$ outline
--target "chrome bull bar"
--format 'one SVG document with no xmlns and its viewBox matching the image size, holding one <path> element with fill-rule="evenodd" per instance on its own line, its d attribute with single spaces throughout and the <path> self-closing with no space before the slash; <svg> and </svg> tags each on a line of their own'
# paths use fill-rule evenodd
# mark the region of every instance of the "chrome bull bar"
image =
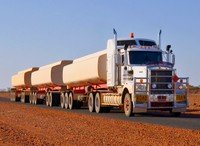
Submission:
<svg viewBox="0 0 200 146">
<path fill-rule="evenodd" d="M 177 96 L 180 98 L 182 94 L 186 98 L 185 101 L 187 106 L 189 105 L 188 101 L 189 85 L 189 78 L 184 77 L 180 77 L 177 82 L 171 82 L 172 84 L 172 89 L 161 89 L 164 90 L 173 90 L 173 103 L 171 107 L 171 104 L 168 108 L 177 108 L 181 106 L 181 104 L 184 105 L 183 102 L 176 102 L 178 101 Z M 134 97 L 135 99 L 137 95 L 147 95 L 147 100 L 148 108 L 152 108 L 151 106 L 150 95 L 154 95 L 156 94 L 151 94 L 151 85 L 152 87 L 151 79 L 147 77 L 135 77 L 134 80 Z M 167 82 L 163 84 L 167 84 L 170 82 Z M 162 107 L 159 107 L 159 108 L 163 108 Z M 167 107 L 163 107 L 164 108 L 166 108 Z"/>
</svg>

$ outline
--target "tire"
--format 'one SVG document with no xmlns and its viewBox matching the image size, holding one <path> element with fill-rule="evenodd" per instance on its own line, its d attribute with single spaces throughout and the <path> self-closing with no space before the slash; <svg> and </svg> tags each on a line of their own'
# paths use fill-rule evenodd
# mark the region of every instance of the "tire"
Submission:
<svg viewBox="0 0 200 146">
<path fill-rule="evenodd" d="M 16 102 L 16 100 L 17 102 L 16 97 L 11 97 L 10 100 L 12 102 Z"/>
<path fill-rule="evenodd" d="M 73 95 L 71 91 L 69 94 L 69 99 L 68 97 L 69 101 L 69 105 L 68 103 L 69 106 L 69 108 L 71 111 L 74 107 L 74 104 Z"/>
<path fill-rule="evenodd" d="M 29 98 L 29 103 L 32 104 L 33 102 L 32 103 L 33 97 L 33 93 L 30 93 Z"/>
<path fill-rule="evenodd" d="M 94 109 L 95 105 L 95 104 L 94 100 L 95 102 L 94 97 L 94 93 L 90 92 L 92 93 L 89 93 L 88 104 L 88 108 L 90 112 L 94 112 L 95 108 Z"/>
<path fill-rule="evenodd" d="M 32 104 L 35 104 L 36 106 L 37 102 L 37 93 L 33 93 L 32 100 Z"/>
<path fill-rule="evenodd" d="M 12 102 L 16 102 L 17 100 L 15 92 L 11 92 L 11 96 L 10 101 Z"/>
<path fill-rule="evenodd" d="M 124 111 L 126 116 L 129 117 L 132 115 L 133 107 L 133 105 L 131 99 L 131 95 L 128 93 L 125 94 L 124 103 Z"/>
<path fill-rule="evenodd" d="M 52 93 L 50 93 L 49 96 L 49 106 L 52 107 L 53 105 L 53 100 Z"/>
<path fill-rule="evenodd" d="M 69 107 L 69 96 L 67 92 L 65 94 L 65 108 L 68 109 Z"/>
<path fill-rule="evenodd" d="M 34 99 L 35 93 L 33 93 L 32 96 L 32 104 L 36 103 L 35 102 Z"/>
<path fill-rule="evenodd" d="M 36 93 L 35 93 L 34 100 L 35 101 L 34 104 L 37 105 L 38 103 L 39 98 L 38 100 L 37 96 L 38 98 L 38 94 Z"/>
<path fill-rule="evenodd" d="M 25 93 L 23 91 L 21 94 L 21 100 L 20 98 L 21 103 L 25 103 Z"/>
<path fill-rule="evenodd" d="M 61 108 L 65 108 L 65 97 L 64 93 L 61 93 L 60 96 L 60 104 Z"/>
<path fill-rule="evenodd" d="M 45 102 L 46 106 L 49 106 L 49 99 L 50 93 L 47 93 L 46 95 Z"/>
<path fill-rule="evenodd" d="M 95 95 L 95 109 L 96 113 L 101 113 L 102 112 L 101 101 L 100 93 L 97 92 Z"/>
</svg>

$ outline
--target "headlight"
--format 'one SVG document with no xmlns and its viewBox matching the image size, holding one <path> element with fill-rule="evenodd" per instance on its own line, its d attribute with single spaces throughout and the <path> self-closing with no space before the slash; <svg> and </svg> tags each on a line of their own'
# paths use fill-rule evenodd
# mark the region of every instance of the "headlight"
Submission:
<svg viewBox="0 0 200 146">
<path fill-rule="evenodd" d="M 181 90 L 185 87 L 184 86 L 182 83 L 178 82 L 176 84 L 176 88 L 180 90 Z"/>
<path fill-rule="evenodd" d="M 170 83 L 166 86 L 170 89 L 172 88 L 172 84 Z"/>
<path fill-rule="evenodd" d="M 154 89 L 158 86 L 156 84 L 152 84 L 152 88 Z"/>
<path fill-rule="evenodd" d="M 146 90 L 146 86 L 141 84 L 137 84 L 139 85 L 136 85 L 136 90 L 141 91 L 145 91 Z"/>
</svg>

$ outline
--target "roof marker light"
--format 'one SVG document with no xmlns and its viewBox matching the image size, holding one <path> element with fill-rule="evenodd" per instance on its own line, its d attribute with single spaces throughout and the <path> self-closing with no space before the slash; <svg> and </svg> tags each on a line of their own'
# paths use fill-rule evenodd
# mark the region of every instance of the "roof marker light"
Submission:
<svg viewBox="0 0 200 146">
<path fill-rule="evenodd" d="M 130 38 L 134 38 L 134 33 L 132 31 L 130 34 Z"/>
</svg>

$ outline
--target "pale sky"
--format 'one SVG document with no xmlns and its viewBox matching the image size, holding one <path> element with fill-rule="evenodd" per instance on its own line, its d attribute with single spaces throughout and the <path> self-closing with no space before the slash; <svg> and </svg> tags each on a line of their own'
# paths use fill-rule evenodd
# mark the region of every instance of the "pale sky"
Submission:
<svg viewBox="0 0 200 146">
<path fill-rule="evenodd" d="M 81 0 L 6 0 L 0 0 L 0 49 L 1 53 L 0 60 L 0 89 L 4 89 L 11 86 L 11 76 L 19 71 L 35 66 L 43 66 L 61 60 L 73 59 L 82 56 L 102 50 L 106 48 L 106 41 L 114 36 L 112 31 L 113 27 L 117 30 L 119 37 L 129 37 L 129 32 L 134 32 L 135 37 L 152 39 L 157 40 L 157 34 L 162 28 L 162 46 L 164 50 L 167 44 L 171 44 L 176 56 L 176 63 L 175 67 L 179 76 L 189 76 L 191 85 L 200 85 L 200 49 L 199 45 L 200 39 L 200 0 L 169 0 L 165 1 L 157 0 Z"/>
</svg>

